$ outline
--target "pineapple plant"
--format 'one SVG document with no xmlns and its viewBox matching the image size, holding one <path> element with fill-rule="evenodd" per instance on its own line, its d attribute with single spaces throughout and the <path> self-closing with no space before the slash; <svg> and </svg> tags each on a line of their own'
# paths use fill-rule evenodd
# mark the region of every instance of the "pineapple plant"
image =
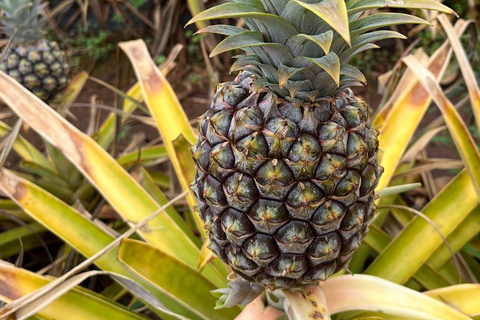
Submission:
<svg viewBox="0 0 480 320">
<path fill-rule="evenodd" d="M 164 66 L 162 73 L 151 58 L 145 42 L 138 40 L 119 45 L 130 60 L 139 81 L 128 93 L 137 100 L 144 99 L 162 135 L 162 144 L 140 149 L 116 159 L 105 150 L 112 140 L 116 114 L 112 112 L 94 139 L 86 135 L 51 108 L 28 92 L 10 77 L 0 72 L 0 96 L 15 113 L 71 161 L 102 195 L 102 210 L 115 210 L 124 222 L 135 226 L 118 237 L 111 229 L 122 230 L 126 224 L 97 217 L 91 219 L 84 207 L 69 205 L 15 169 L 0 167 L 0 190 L 8 199 L 0 199 L 0 208 L 29 224 L 0 233 L 3 240 L 0 264 L 0 299 L 7 303 L 0 311 L 0 318 L 25 319 L 29 317 L 68 319 L 73 315 L 82 319 L 196 319 L 200 320 L 251 319 L 299 319 L 316 318 L 331 319 L 330 313 L 344 319 L 389 318 L 390 313 L 400 319 L 471 319 L 480 313 L 479 286 L 473 282 L 480 277 L 476 250 L 480 223 L 479 192 L 473 181 L 480 181 L 479 176 L 468 171 L 480 158 L 465 124 L 441 91 L 430 85 L 426 95 L 421 95 L 422 83 L 412 83 L 415 75 L 404 73 L 395 91 L 404 94 L 396 100 L 390 112 L 401 112 L 383 120 L 377 115 L 372 123 L 382 122 L 380 147 L 384 153 L 381 163 L 385 170 L 378 185 L 382 206 L 394 195 L 396 202 L 403 199 L 399 194 L 412 189 L 407 185 L 400 185 L 397 176 L 391 188 L 386 180 L 394 171 L 409 174 L 401 183 L 417 180 L 415 170 L 424 169 L 424 158 L 412 160 L 420 151 L 418 144 L 425 142 L 425 135 L 415 138 L 411 147 L 407 145 L 423 115 L 416 111 L 422 108 L 426 111 L 431 102 L 430 95 L 444 104 L 448 112 L 444 117 L 455 141 L 472 153 L 463 161 L 467 169 L 461 172 L 422 209 L 422 214 L 432 220 L 428 224 L 423 217 L 410 215 L 407 206 L 402 210 L 388 213 L 399 220 L 388 219 L 382 229 L 379 223 L 386 210 L 369 226 L 371 230 L 364 239 L 370 250 L 368 264 L 354 256 L 356 274 L 331 277 L 319 285 L 299 292 L 284 289 L 285 300 L 277 300 L 276 293 L 264 293 L 263 289 L 238 277 L 225 288 L 230 269 L 215 259 L 212 263 L 200 240 L 202 229 L 185 219 L 196 218 L 191 210 L 184 211 L 184 203 L 168 207 L 184 196 L 190 208 L 195 202 L 186 182 L 194 180 L 193 159 L 185 156 L 195 138 L 193 130 L 164 74 L 171 69 Z M 5 260 L 5 242 L 13 244 L 22 239 L 23 245 L 6 252 L 29 250 L 29 237 L 38 229 L 52 232 L 78 252 L 89 258 L 61 276 L 57 273 L 41 276 Z M 45 156 L 20 135 L 0 122 L 0 135 L 9 135 L 5 144 L 50 177 L 58 170 L 67 173 L 50 154 Z M 447 40 L 429 62 L 421 62 L 412 54 L 403 59 L 423 83 L 438 76 L 449 62 L 449 44 Z M 170 200 L 156 184 L 148 170 L 160 159 L 170 160 L 184 191 Z M 90 271 L 74 274 L 94 262 L 120 284 L 109 284 L 100 294 L 86 288 L 73 288 L 82 280 L 100 273 Z M 468 259 L 464 274 L 459 279 L 447 248 L 447 242 L 438 235 L 443 234 L 452 244 L 450 249 Z M 384 142 L 388 134 L 384 128 L 412 125 L 389 136 L 398 143 L 404 141 L 409 165 L 405 168 L 401 153 L 395 158 L 399 145 Z M 468 23 L 460 19 L 454 28 L 442 14 L 439 19 L 448 31 L 461 35 Z M 123 111 L 132 113 L 139 105 L 125 98 Z M 212 292 L 222 295 L 216 303 Z M 132 163 L 136 165 L 131 174 L 127 171 Z M 244 286 L 248 287 L 247 295 L 240 294 Z M 432 224 L 436 225 L 439 232 L 433 232 Z M 148 307 L 139 306 L 139 299 Z M 128 239 L 136 231 L 138 236 Z M 247 305 L 243 310 L 238 305 Z"/>
<path fill-rule="evenodd" d="M 68 73 L 69 67 L 66 60 L 65 52 L 61 50 L 57 42 L 53 41 L 49 41 L 44 38 L 43 28 L 46 22 L 45 18 L 40 14 L 45 5 L 41 4 L 41 0 L 19 0 L 15 1 L 7 0 L 0 0 L 0 8 L 3 12 L 1 19 L 3 32 L 12 39 L 12 45 L 3 52 L 3 61 L 1 62 L 0 69 L 16 80 L 41 99 L 45 101 L 49 101 L 53 99 L 57 93 L 65 89 L 68 81 Z"/>
<path fill-rule="evenodd" d="M 215 33 L 228 36 L 213 50 L 212 55 L 238 49 L 246 52 L 236 56 L 230 71 L 239 73 L 235 80 L 219 85 L 210 108 L 198 121 L 198 141 L 192 150 L 197 170 L 192 187 L 198 202 L 198 208 L 210 241 L 210 249 L 240 276 L 269 290 L 282 289 L 298 290 L 315 285 L 347 266 L 350 259 L 366 234 L 375 210 L 375 188 L 383 170 L 378 163 L 378 131 L 371 126 L 368 106 L 352 92 L 351 87 L 364 85 L 367 81 L 360 70 L 348 63 L 355 54 L 376 47 L 375 41 L 405 37 L 398 32 L 378 29 L 396 24 L 428 24 L 425 20 L 406 13 L 380 13 L 375 10 L 386 6 L 405 9 L 429 9 L 451 13 L 448 8 L 435 1 L 389 1 L 331 0 L 302 2 L 298 0 L 249 0 L 228 2 L 206 10 L 192 19 L 190 23 L 208 20 L 242 17 L 246 29 L 223 24 L 202 28 L 199 33 Z"/>
</svg>

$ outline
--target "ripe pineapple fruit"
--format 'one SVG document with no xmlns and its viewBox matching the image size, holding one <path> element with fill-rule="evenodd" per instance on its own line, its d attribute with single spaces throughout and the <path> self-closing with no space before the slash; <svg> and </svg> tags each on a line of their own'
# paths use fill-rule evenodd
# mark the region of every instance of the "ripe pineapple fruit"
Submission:
<svg viewBox="0 0 480 320">
<path fill-rule="evenodd" d="M 1 70 L 13 78 L 44 101 L 50 101 L 55 95 L 66 87 L 68 80 L 68 65 L 66 61 L 65 52 L 61 50 L 56 42 L 45 40 L 42 30 L 46 21 L 41 15 L 41 11 L 45 5 L 41 5 L 41 0 L 0 0 L 0 8 L 3 12 L 1 19 L 3 32 L 9 37 L 13 37 L 13 41 L 11 47 L 4 54 L 5 58 L 0 65 Z"/>
<path fill-rule="evenodd" d="M 399 33 L 387 30 L 371 31 L 378 28 L 401 23 L 427 23 L 420 18 L 400 13 L 373 13 L 364 16 L 365 11 L 389 6 L 407 9 L 430 9 L 446 12 L 453 11 L 435 1 L 351 0 L 302 1 L 298 0 L 239 0 L 216 6 L 197 15 L 191 22 L 223 18 L 242 17 L 248 29 L 225 25 L 215 25 L 199 30 L 228 36 L 213 50 L 212 55 L 240 48 L 246 53 L 238 56 L 231 70 L 240 72 L 234 81 L 219 85 L 210 109 L 198 119 L 199 139 L 192 152 L 198 172 L 192 186 L 198 201 L 198 208 L 209 236 L 212 251 L 244 278 L 272 290 L 279 288 L 297 289 L 314 285 L 347 266 L 349 260 L 362 241 L 375 210 L 375 188 L 383 170 L 377 162 L 378 132 L 371 127 L 368 106 L 354 95 L 350 87 L 366 84 L 365 78 L 359 70 L 348 63 L 355 54 L 376 47 L 373 42 L 390 38 L 405 38 Z"/>
</svg>

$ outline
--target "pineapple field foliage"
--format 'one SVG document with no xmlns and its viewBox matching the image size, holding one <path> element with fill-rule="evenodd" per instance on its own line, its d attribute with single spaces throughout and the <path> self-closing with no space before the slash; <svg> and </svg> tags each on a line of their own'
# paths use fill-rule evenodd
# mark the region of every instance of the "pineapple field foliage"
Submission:
<svg viewBox="0 0 480 320">
<path fill-rule="evenodd" d="M 303 319 L 302 312 L 324 312 L 320 307 L 325 305 L 336 320 L 365 318 L 396 319 L 418 318 L 457 319 L 480 318 L 480 288 L 477 283 L 480 276 L 479 154 L 476 146 L 480 108 L 480 94 L 474 80 L 478 58 L 471 46 L 470 26 L 461 19 L 452 27 L 447 19 L 436 20 L 436 45 L 421 41 L 413 51 L 397 53 L 405 60 L 391 62 L 385 70 L 376 70 L 376 53 L 352 62 L 359 68 L 373 64 L 369 86 L 376 84 L 378 72 L 391 71 L 379 79 L 380 101 L 372 105 L 371 127 L 379 130 L 380 164 L 386 169 L 376 188 L 382 196 L 377 202 L 379 209 L 369 224 L 369 231 L 351 258 L 349 269 L 355 276 L 336 274 L 317 287 L 304 291 L 319 307 L 313 310 L 297 292 L 279 290 L 261 295 L 262 287 L 237 279 L 227 284 L 233 270 L 211 254 L 203 240 L 206 235 L 200 216 L 195 212 L 196 199 L 189 186 L 195 174 L 194 163 L 189 150 L 197 135 L 181 106 L 198 116 L 207 106 L 208 100 L 184 96 L 183 90 L 195 91 L 202 85 L 205 91 L 230 60 L 224 57 L 203 61 L 202 46 L 210 52 L 221 37 L 183 35 L 187 46 L 181 53 L 171 43 L 160 45 L 161 39 L 149 38 L 148 48 L 141 42 L 122 43 L 121 48 L 128 58 L 121 55 L 113 68 L 119 80 L 105 84 L 83 72 L 73 78 L 67 90 L 50 108 L 1 73 L 0 96 L 8 108 L 1 108 L 0 205 L 0 300 L 7 304 L 0 311 L 0 319 L 14 314 L 17 318 L 50 319 L 232 319 L 242 311 L 242 306 L 257 298 L 244 309 L 238 319 L 251 319 L 263 312 L 264 319 L 287 318 L 279 310 L 285 308 L 290 318 Z M 429 156 L 436 139 L 444 139 L 453 151 L 453 159 Z M 88 109 L 81 131 L 69 124 L 85 105 Z M 90 52 L 100 58 L 111 49 L 103 51 L 101 41 L 94 41 Z M 466 4 L 455 8 L 462 18 L 467 18 Z M 200 2 L 189 1 L 193 15 L 199 12 Z M 159 136 L 137 130 L 139 122 L 143 131 L 158 130 Z M 132 86 L 130 65 L 139 83 Z M 188 69 L 193 75 L 180 77 L 181 69 Z M 420 32 L 422 39 L 433 31 L 427 28 Z M 168 78 L 177 92 L 177 97 L 164 76 Z M 157 70 L 151 56 L 161 64 Z M 452 56 L 449 41 L 455 49 Z M 132 5 L 143 5 L 135 0 Z M 86 37 L 78 43 L 87 43 Z"/>
</svg>

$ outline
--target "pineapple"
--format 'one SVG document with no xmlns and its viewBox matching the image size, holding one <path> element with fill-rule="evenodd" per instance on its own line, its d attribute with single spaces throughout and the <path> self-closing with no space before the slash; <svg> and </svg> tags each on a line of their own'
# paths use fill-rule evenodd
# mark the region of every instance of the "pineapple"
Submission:
<svg viewBox="0 0 480 320">
<path fill-rule="evenodd" d="M 297 0 L 238 0 L 212 7 L 193 18 L 190 23 L 207 20 L 242 17 L 246 28 L 223 25 L 215 25 L 199 30 L 228 36 L 213 50 L 212 55 L 240 48 L 246 53 L 237 56 L 230 71 L 240 71 L 235 80 L 219 85 L 210 108 L 198 121 L 199 140 L 192 150 L 197 172 L 192 188 L 198 201 L 198 209 L 210 239 L 210 249 L 239 275 L 268 289 L 300 289 L 317 284 L 348 265 L 349 260 L 366 234 L 375 210 L 375 188 L 383 170 L 377 161 L 378 131 L 371 127 L 368 106 L 353 94 L 351 87 L 365 84 L 366 80 L 361 71 L 348 63 L 355 54 L 377 46 L 373 42 L 391 38 L 406 38 L 396 31 L 374 29 L 402 23 L 427 24 L 423 19 L 404 13 L 380 13 L 375 10 L 386 6 L 405 9 L 429 9 L 445 12 L 453 12 L 436 1 L 350 0 L 301 1 Z"/>
<path fill-rule="evenodd" d="M 0 0 L 0 8 L 3 12 L 1 19 L 3 32 L 8 36 L 13 38 L 12 44 L 8 50 L 3 53 L 4 60 L 1 62 L 0 69 L 16 80 L 41 99 L 48 102 L 53 99 L 55 95 L 66 87 L 68 79 L 68 65 L 66 61 L 65 53 L 61 50 L 56 42 L 45 40 L 42 30 L 46 21 L 40 14 L 44 6 L 41 4 L 41 0 Z"/>
</svg>

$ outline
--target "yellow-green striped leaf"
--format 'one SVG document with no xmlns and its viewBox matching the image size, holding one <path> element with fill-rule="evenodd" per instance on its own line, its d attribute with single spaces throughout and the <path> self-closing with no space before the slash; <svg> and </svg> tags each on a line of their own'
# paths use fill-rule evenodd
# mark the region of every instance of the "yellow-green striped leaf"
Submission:
<svg viewBox="0 0 480 320">
<path fill-rule="evenodd" d="M 380 278 L 364 275 L 343 275 L 345 276 L 333 277 L 320 284 L 326 296 L 328 310 L 331 314 L 352 310 L 365 310 L 376 311 L 380 310 L 385 313 L 401 316 L 407 318 L 439 320 L 449 319 L 468 320 L 470 318 L 461 312 L 456 310 L 450 306 L 421 293 L 389 281 Z"/>
<path fill-rule="evenodd" d="M 87 257 L 94 255 L 105 247 L 115 239 L 105 232 L 91 220 L 63 202 L 32 183 L 17 176 L 10 171 L 0 168 L 0 190 L 17 203 L 22 209 L 39 223 L 63 240 L 82 254 Z M 198 319 L 195 315 L 174 301 L 167 295 L 157 290 L 139 277 L 132 276 L 130 272 L 117 260 L 114 251 L 110 251 L 101 257 L 95 262 L 97 266 L 106 271 L 113 272 L 131 278 L 147 289 L 159 299 L 173 312 Z M 161 315 L 169 319 L 174 319 L 165 315 Z"/>
<path fill-rule="evenodd" d="M 123 306 L 108 300 L 97 294 L 83 288 L 78 288 L 67 292 L 52 304 L 39 312 L 38 316 L 46 320 L 64 319 L 77 320 L 108 320 L 112 319 L 119 320 L 139 320 L 148 318 L 130 311 Z M 0 260 L 0 300 L 7 302 L 17 299 L 38 289 L 50 282 L 50 280 L 46 278 L 24 269 L 17 268 L 11 264 Z"/>
<path fill-rule="evenodd" d="M 372 263 L 364 273 L 374 275 L 394 282 L 403 284 L 407 282 L 410 278 L 427 260 L 442 243 L 442 239 L 429 223 L 418 216 L 413 219 L 381 253 Z M 443 235 L 447 237 L 452 233 L 478 204 L 478 197 L 474 186 L 467 171 L 465 169 L 451 181 L 421 212 L 433 221 Z"/>
<path fill-rule="evenodd" d="M 431 96 L 442 113 L 442 114 L 459 153 L 464 163 L 470 174 L 479 196 L 480 196 L 480 155 L 475 142 L 466 125 L 463 121 L 460 115 L 452 103 L 447 99 L 434 75 L 424 67 L 411 55 L 404 58 L 403 60 L 414 73 Z"/>
<path fill-rule="evenodd" d="M 112 157 L 91 138 L 77 129 L 31 93 L 5 74 L 0 72 L 0 85 L 3 89 L 0 93 L 0 97 L 27 123 L 42 136 L 60 150 L 90 181 L 121 216 L 130 224 L 134 224 L 160 208 L 158 204 L 151 197 Z M 199 248 L 167 214 L 159 215 L 150 222 L 147 229 L 142 229 L 139 233 L 145 240 L 193 267 L 197 265 L 199 254 Z M 203 271 L 209 279 L 219 286 L 223 286 L 227 280 L 210 264 Z M 154 100 L 166 108 L 171 97 L 164 101 L 162 97 L 154 96 L 161 100 Z M 149 78 L 149 88 L 156 92 L 158 83 Z M 174 119 L 169 117 L 168 113 L 163 115 L 166 123 L 175 124 Z M 185 189 L 189 190 L 187 181 L 184 177 Z M 168 142 L 172 140 L 164 139 L 168 149 Z M 154 64 L 154 70 L 159 71 Z M 176 126 L 174 130 L 180 130 Z M 189 133 L 192 139 L 193 133 Z"/>
<path fill-rule="evenodd" d="M 159 288 L 167 293 L 173 298 L 186 305 L 197 313 L 197 315 L 207 320 L 223 319 L 227 320 L 232 319 L 239 313 L 239 308 L 234 308 L 214 310 L 216 298 L 209 291 L 216 289 L 215 285 L 210 282 L 206 279 L 195 269 L 185 264 L 171 256 L 143 242 L 125 239 L 121 243 L 118 254 L 118 258 L 128 267 L 132 269 L 137 275 L 146 279 Z"/>
</svg>

